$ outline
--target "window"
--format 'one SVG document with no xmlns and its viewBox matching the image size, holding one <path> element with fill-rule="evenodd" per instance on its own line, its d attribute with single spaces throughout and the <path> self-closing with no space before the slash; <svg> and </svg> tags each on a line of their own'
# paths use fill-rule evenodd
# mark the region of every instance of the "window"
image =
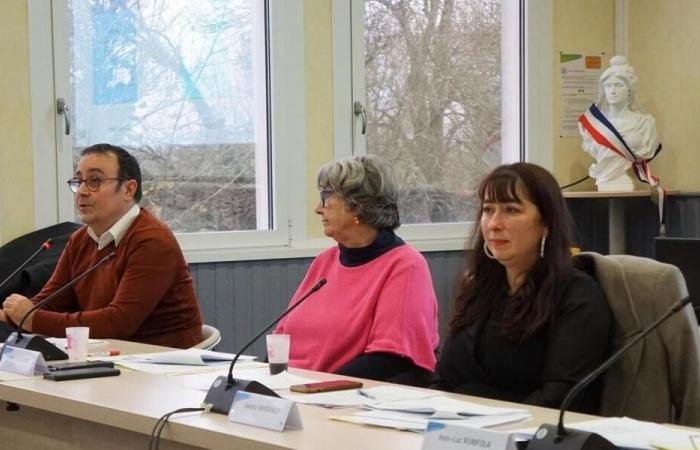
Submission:
<svg viewBox="0 0 700 450">
<path fill-rule="evenodd" d="M 400 205 L 403 225 L 399 233 L 408 238 L 437 238 L 451 237 L 463 240 L 466 233 L 465 222 L 473 222 L 478 215 L 475 191 L 482 176 L 501 163 L 519 161 L 523 156 L 521 128 L 524 121 L 520 87 L 524 77 L 525 61 L 520 59 L 525 41 L 521 23 L 523 17 L 520 2 L 493 0 L 460 0 L 412 1 L 373 0 L 349 1 L 339 0 L 334 3 L 335 52 L 350 54 L 352 79 L 343 79 L 343 65 L 339 58 L 334 64 L 338 88 L 336 92 L 336 132 L 341 139 L 350 139 L 350 147 L 336 140 L 338 157 L 368 153 L 377 154 L 392 162 L 401 184 Z M 344 16 L 350 18 L 347 28 L 340 26 Z"/>
<path fill-rule="evenodd" d="M 40 211 L 45 221 L 74 220 L 73 197 L 65 186 L 84 147 L 105 141 L 128 148 L 140 161 L 143 177 L 144 205 L 172 227 L 185 250 L 193 249 L 210 255 L 227 247 L 289 245 L 290 198 L 295 195 L 295 176 L 303 177 L 303 158 L 289 158 L 290 149 L 303 149 L 303 118 L 291 113 L 303 100 L 303 42 L 302 2 L 283 0 L 54 0 L 51 5 L 36 1 L 30 5 L 31 44 L 42 43 L 38 48 L 53 48 L 55 85 L 50 77 L 42 82 L 52 84 L 55 91 L 44 96 L 68 106 L 67 111 L 47 120 L 41 116 L 35 117 L 35 124 L 44 122 L 56 128 L 53 159 L 45 160 L 43 171 L 51 181 L 37 181 L 56 193 L 55 211 Z M 46 98 L 38 110 L 46 111 Z"/>
<path fill-rule="evenodd" d="M 84 148 L 97 142 L 107 142 L 125 147 L 135 155 L 142 166 L 144 199 L 142 204 L 166 222 L 176 232 L 196 232 L 267 229 L 271 227 L 272 198 L 268 196 L 269 145 L 267 138 L 267 92 L 265 2 L 242 0 L 159 1 L 111 0 L 76 1 L 69 2 L 70 82 L 73 128 L 72 148 L 75 162 Z"/>
<path fill-rule="evenodd" d="M 365 2 L 365 35 L 366 139 L 368 152 L 378 154 L 391 162 L 402 182 L 401 209 L 404 223 L 466 222 L 475 219 L 478 207 L 473 194 L 480 177 L 502 161 L 501 140 L 501 30 L 500 0 L 478 1 L 392 2 L 369 0 Z"/>
<path fill-rule="evenodd" d="M 173 227 L 189 262 L 312 256 L 329 241 L 307 235 L 307 212 L 313 200 L 307 200 L 308 173 L 305 134 L 314 130 L 305 124 L 305 102 L 329 101 L 333 103 L 335 157 L 374 152 L 394 162 L 404 183 L 402 209 L 404 224 L 399 233 L 423 250 L 460 249 L 474 210 L 471 190 L 483 172 L 501 161 L 518 160 L 524 147 L 527 160 L 547 163 L 551 137 L 551 1 L 439 0 L 428 2 L 388 0 L 332 0 L 333 99 L 319 98 L 305 82 L 305 60 L 316 56 L 304 53 L 305 16 L 316 13 L 299 0 L 32 0 L 28 1 L 36 227 L 74 219 L 73 196 L 64 183 L 73 174 L 76 151 L 97 141 L 109 141 L 131 148 L 143 163 L 145 202 Z M 448 18 L 460 39 L 446 39 L 432 30 Z M 67 115 L 58 115 L 57 101 L 62 98 L 71 114 L 71 133 L 65 133 Z M 353 114 L 354 103 L 365 109 L 368 130 L 362 134 L 361 114 Z M 428 42 L 420 55 L 408 52 L 421 40 Z M 472 119 L 482 109 L 491 122 Z M 402 22 L 412 34 L 402 36 L 398 27 Z M 431 14 L 421 9 L 424 3 L 436 7 Z M 469 50 L 478 52 L 473 59 L 463 57 Z M 546 158 L 539 160 L 533 149 L 542 151 Z M 408 82 L 423 77 L 417 88 Z M 458 71 L 448 76 L 445 66 Z M 323 12 L 314 20 L 326 20 Z"/>
</svg>

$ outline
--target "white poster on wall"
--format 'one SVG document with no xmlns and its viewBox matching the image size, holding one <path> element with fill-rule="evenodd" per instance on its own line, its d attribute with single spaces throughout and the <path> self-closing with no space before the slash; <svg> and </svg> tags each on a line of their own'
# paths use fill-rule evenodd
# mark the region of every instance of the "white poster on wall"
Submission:
<svg viewBox="0 0 700 450">
<path fill-rule="evenodd" d="M 597 84 L 601 71 L 602 60 L 605 53 L 595 54 L 588 54 L 568 52 L 560 52 L 560 81 L 561 91 L 560 106 L 560 137 L 580 137 L 577 125 L 578 117 L 595 101 L 598 93 L 598 88 Z"/>
</svg>

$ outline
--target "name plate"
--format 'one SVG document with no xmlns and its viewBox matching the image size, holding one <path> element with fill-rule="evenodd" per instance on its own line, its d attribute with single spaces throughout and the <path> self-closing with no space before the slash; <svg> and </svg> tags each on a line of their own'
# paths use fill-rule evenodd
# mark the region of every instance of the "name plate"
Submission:
<svg viewBox="0 0 700 450">
<path fill-rule="evenodd" d="M 516 445 L 513 436 L 509 433 L 471 427 L 454 423 L 450 423 L 429 421 L 428 426 L 424 435 L 422 450 L 480 450 L 484 449 L 495 450 L 516 450 Z"/>
<path fill-rule="evenodd" d="M 242 391 L 238 391 L 235 395 L 232 406 L 229 412 L 228 417 L 230 421 L 278 431 L 282 431 L 286 428 L 293 429 L 303 429 L 301 418 L 298 408 L 295 402 L 291 400 L 250 393 Z"/>
<path fill-rule="evenodd" d="M 48 367 L 41 353 L 40 352 L 14 347 L 8 345 L 4 350 L 0 364 L 0 371 L 8 372 L 26 376 L 32 376 L 36 374 L 48 373 Z"/>
</svg>

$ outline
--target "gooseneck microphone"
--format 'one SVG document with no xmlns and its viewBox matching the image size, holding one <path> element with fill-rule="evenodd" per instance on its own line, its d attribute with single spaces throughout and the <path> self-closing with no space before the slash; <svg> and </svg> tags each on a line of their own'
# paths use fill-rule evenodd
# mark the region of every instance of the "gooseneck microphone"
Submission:
<svg viewBox="0 0 700 450">
<path fill-rule="evenodd" d="M 241 391 L 271 396 L 279 397 L 275 392 L 262 384 L 253 380 L 234 379 L 232 372 L 235 364 L 241 355 L 266 332 L 305 301 L 306 299 L 327 283 L 326 279 L 322 278 L 304 295 L 293 305 L 283 312 L 280 316 L 275 319 L 254 337 L 237 352 L 229 367 L 228 376 L 220 376 L 215 379 L 206 396 L 203 403 L 205 407 L 211 407 L 211 411 L 222 414 L 228 414 L 232 404 L 236 392 Z"/>
<path fill-rule="evenodd" d="M 662 316 L 654 322 L 641 333 L 621 348 L 594 370 L 582 379 L 571 389 L 562 402 L 560 412 L 558 425 L 544 424 L 539 428 L 528 445 L 528 450 L 614 450 L 618 448 L 608 440 L 595 433 L 578 430 L 567 430 L 564 425 L 564 414 L 577 394 L 616 362 L 633 346 L 655 329 L 668 318 L 681 310 L 691 301 L 690 297 L 685 297 L 673 306 Z"/>
<path fill-rule="evenodd" d="M 51 248 L 53 244 L 52 239 L 48 239 L 30 256 L 7 277 L 0 283 L 0 288 L 4 287 L 13 277 L 23 269 L 42 252 Z M 0 342 L 4 342 L 7 338 L 14 330 L 10 324 L 0 321 Z M 0 305 L 4 300 L 5 299 L 0 299 Z"/>
<path fill-rule="evenodd" d="M 48 239 L 43 243 L 42 243 L 38 249 L 31 255 L 5 279 L 0 283 L 0 288 L 4 287 L 14 276 L 28 265 L 32 261 L 42 252 L 51 248 L 53 244 L 52 239 Z"/>
<path fill-rule="evenodd" d="M 96 263 L 42 300 L 33 305 L 23 316 L 17 326 L 14 340 L 12 335 L 8 337 L 5 344 L 7 346 L 39 351 L 47 361 L 67 359 L 68 355 L 41 337 L 34 335 L 22 335 L 22 328 L 29 316 L 35 311 L 52 301 L 63 292 L 94 271 L 116 255 L 116 252 L 112 252 Z M 4 348 L 0 355 L 1 359 Z"/>
</svg>

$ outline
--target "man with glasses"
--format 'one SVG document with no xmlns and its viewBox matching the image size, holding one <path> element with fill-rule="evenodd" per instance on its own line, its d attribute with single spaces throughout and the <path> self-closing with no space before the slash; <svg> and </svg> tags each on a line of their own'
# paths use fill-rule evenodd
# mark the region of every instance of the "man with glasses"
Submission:
<svg viewBox="0 0 700 450">
<path fill-rule="evenodd" d="M 61 294 L 43 308 L 32 313 L 24 323 L 24 328 L 35 333 L 50 336 L 64 336 L 66 326 L 90 326 L 90 338 L 115 338 L 180 348 L 190 347 L 201 341 L 202 322 L 191 276 L 177 241 L 167 226 L 137 204 L 142 197 L 140 168 L 135 158 L 122 148 L 107 144 L 97 144 L 83 150 L 74 177 L 68 180 L 68 186 L 76 195 L 76 208 L 81 221 L 86 225 L 71 235 L 50 280 L 32 300 L 15 293 L 5 299 L 0 318 L 18 323 L 35 303 L 42 300 L 113 252 L 116 256 Z"/>
</svg>

